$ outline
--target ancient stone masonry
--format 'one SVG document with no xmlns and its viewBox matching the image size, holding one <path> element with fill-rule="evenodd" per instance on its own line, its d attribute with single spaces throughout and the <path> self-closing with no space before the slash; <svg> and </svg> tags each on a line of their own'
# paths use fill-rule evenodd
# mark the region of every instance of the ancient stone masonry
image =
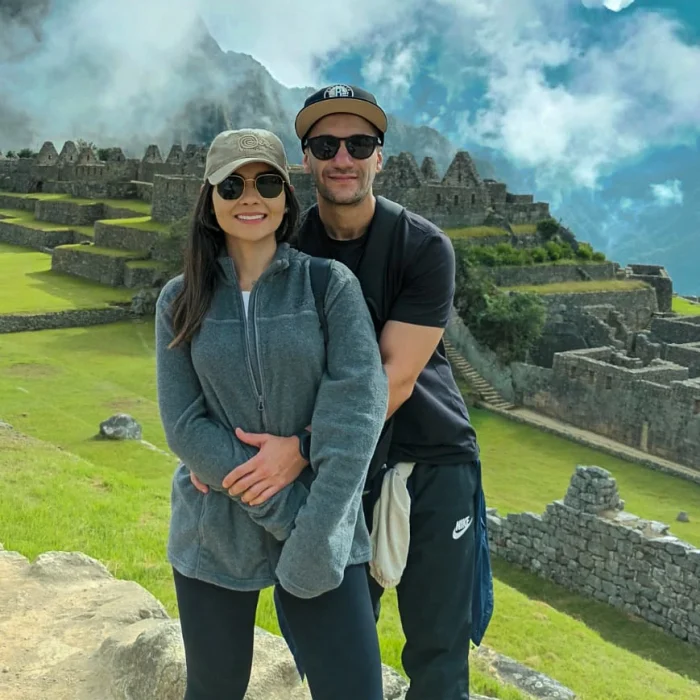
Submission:
<svg viewBox="0 0 700 700">
<path fill-rule="evenodd" d="M 118 147 L 99 152 L 106 159 L 102 162 L 93 148 L 85 147 L 79 150 L 74 142 L 67 141 L 59 154 L 52 142 L 45 142 L 38 157 L 26 159 L 3 159 L 0 165 L 0 190 L 22 193 L 42 192 L 65 193 L 78 197 L 130 198 L 143 195 L 142 183 L 153 184 L 154 219 L 167 223 L 191 213 L 199 189 L 191 186 L 192 181 L 202 182 L 207 146 L 174 144 L 164 162 L 158 145 L 149 145 L 141 159 L 128 159 Z M 441 179 L 433 159 L 427 157 L 419 168 L 412 153 L 403 153 L 388 158 L 376 181 L 376 193 L 396 200 L 444 228 L 485 224 L 496 215 L 511 223 L 534 223 L 549 216 L 548 203 L 534 202 L 532 196 L 511 194 L 504 183 L 481 179 L 469 154 L 461 150 Z M 290 166 L 290 173 L 303 208 L 315 201 L 315 189 L 311 177 L 298 166 Z M 173 184 L 178 178 L 183 182 L 180 188 Z"/>
<path fill-rule="evenodd" d="M 673 285 L 672 281 L 664 267 L 651 265 L 647 265 L 631 264 L 622 272 L 627 279 L 643 281 L 651 285 L 656 290 L 658 307 L 660 312 L 670 312 L 672 309 L 673 289 Z"/>
<path fill-rule="evenodd" d="M 527 513 L 500 516 L 493 510 L 488 517 L 490 547 L 493 554 L 532 571 L 571 590 L 594 598 L 639 617 L 692 644 L 700 645 L 700 550 L 669 534 L 669 527 L 662 523 L 645 520 L 624 512 L 624 503 L 620 498 L 615 481 L 607 471 L 598 467 L 578 466 L 564 498 L 549 504 L 542 515 Z"/>
<path fill-rule="evenodd" d="M 647 452 L 700 470 L 700 378 L 691 379 L 688 367 L 655 358 L 645 365 L 644 360 L 609 347 L 564 352 L 555 354 L 552 370 L 540 368 L 538 372 L 514 373 L 515 390 L 517 402 L 555 418 L 564 419 L 569 423 Z"/>
</svg>

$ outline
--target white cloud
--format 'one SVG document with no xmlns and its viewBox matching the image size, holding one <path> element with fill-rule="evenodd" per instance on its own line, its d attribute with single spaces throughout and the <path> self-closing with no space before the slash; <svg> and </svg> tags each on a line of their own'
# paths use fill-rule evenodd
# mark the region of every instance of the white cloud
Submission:
<svg viewBox="0 0 700 700">
<path fill-rule="evenodd" d="M 683 36 L 681 27 L 667 16 L 641 9 L 624 15 L 607 29 L 605 43 L 590 45 L 579 2 L 618 11 L 633 4 L 625 0 L 383 0 L 379 13 L 376 0 L 355 0 L 351 3 L 327 3 L 323 0 L 268 0 L 259 12 L 239 12 L 229 0 L 77 0 L 64 4 L 63 31 L 47 25 L 45 50 L 19 64 L 0 64 L 0 102 L 36 115 L 51 115 L 42 121 L 64 134 L 89 123 L 97 135 L 121 121 L 124 133 L 133 126 L 145 134 L 170 107 L 196 95 L 197 85 L 182 85 L 177 72 L 183 46 L 200 11 L 223 49 L 248 53 L 267 67 L 275 78 L 290 86 L 320 85 L 330 61 L 350 55 L 361 60 L 362 79 L 389 108 L 413 107 L 422 122 L 443 130 L 449 124 L 456 141 L 497 149 L 517 167 L 535 169 L 537 182 L 555 202 L 557 189 L 598 186 L 602 177 L 653 148 L 695 140 L 700 130 L 700 92 L 696 87 L 700 66 L 700 47 Z M 431 102 L 412 104 L 413 86 L 427 73 L 442 85 L 447 97 L 440 106 Z M 484 99 L 464 103 L 465 86 L 481 85 Z M 80 73 L 83 55 L 100 61 L 96 74 Z M 442 45 L 436 60 L 430 55 L 440 38 Z M 346 76 L 334 74 L 329 80 L 345 80 Z M 37 138 L 55 138 L 52 133 L 42 133 Z M 235 87 L 235 74 L 226 89 Z"/>
<path fill-rule="evenodd" d="M 700 111 L 700 93 L 695 86 L 700 70 L 700 47 L 687 44 L 680 34 L 680 27 L 666 17 L 653 13 L 636 13 L 617 26 L 616 44 L 588 46 L 577 44 L 577 19 L 552 0 L 522 0 L 518 20 L 502 26 L 498 20 L 505 12 L 504 0 L 493 0 L 493 13 L 471 37 L 485 66 L 483 74 L 487 86 L 485 104 L 461 119 L 460 138 L 499 150 L 520 167 L 535 168 L 538 183 L 546 188 L 597 187 L 601 177 L 631 158 L 640 156 L 648 149 L 689 141 L 697 135 Z M 458 9 L 468 24 L 473 17 L 468 9 Z M 566 81 L 552 78 L 557 69 L 566 73 Z"/>
<path fill-rule="evenodd" d="M 651 184 L 650 188 L 656 204 L 662 207 L 668 207 L 674 205 L 682 205 L 684 199 L 681 180 L 675 179 L 673 180 L 668 180 L 662 183 L 656 184 Z"/>
<path fill-rule="evenodd" d="M 609 10 L 616 12 L 620 12 L 630 6 L 636 0 L 581 0 L 583 5 L 588 8 L 606 8 Z"/>
</svg>

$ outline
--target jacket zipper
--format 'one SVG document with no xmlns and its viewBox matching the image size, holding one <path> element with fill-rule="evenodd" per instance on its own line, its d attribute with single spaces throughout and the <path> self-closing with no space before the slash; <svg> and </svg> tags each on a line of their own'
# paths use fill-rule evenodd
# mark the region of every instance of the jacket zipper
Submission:
<svg viewBox="0 0 700 700">
<path fill-rule="evenodd" d="M 259 329 L 257 321 L 257 296 L 254 301 L 252 293 L 250 298 L 253 320 L 254 345 L 255 345 L 256 358 L 260 379 L 259 409 L 262 413 L 263 424 L 267 431 L 267 419 L 264 401 L 264 386 L 263 365 L 261 361 L 259 345 Z"/>
<path fill-rule="evenodd" d="M 262 379 L 259 390 L 255 377 L 254 371 L 252 366 L 249 328 L 248 319 L 245 309 L 245 305 L 242 292 L 238 286 L 239 298 L 243 314 L 245 331 L 246 357 L 247 365 L 252 386 L 258 400 L 258 409 L 261 413 L 262 422 L 265 430 L 267 430 L 264 407 L 264 400 L 262 392 Z M 254 311 L 254 301 L 257 289 L 254 285 L 249 298 L 249 306 Z M 256 351 L 256 357 L 259 357 Z"/>
</svg>

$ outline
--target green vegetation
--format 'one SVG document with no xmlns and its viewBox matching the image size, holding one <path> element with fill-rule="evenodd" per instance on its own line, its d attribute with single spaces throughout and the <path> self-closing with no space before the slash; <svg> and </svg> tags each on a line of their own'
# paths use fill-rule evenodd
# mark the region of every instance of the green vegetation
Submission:
<svg viewBox="0 0 700 700">
<path fill-rule="evenodd" d="M 100 224 L 126 227 L 144 231 L 168 233 L 170 229 L 170 225 L 155 221 L 149 216 L 141 217 L 118 219 L 107 219 L 99 221 Z"/>
<path fill-rule="evenodd" d="M 94 230 L 94 226 L 70 226 L 71 230 L 89 238 L 94 238 L 95 233 Z"/>
<path fill-rule="evenodd" d="M 60 250 L 69 249 L 79 250 L 87 254 L 118 258 L 147 258 L 149 255 L 148 251 L 142 251 L 115 249 L 82 244 L 66 244 L 55 248 Z"/>
<path fill-rule="evenodd" d="M 74 228 L 61 224 L 54 224 L 49 222 L 36 220 L 33 212 L 24 210 L 0 209 L 0 215 L 7 218 L 0 219 L 1 222 L 20 225 L 24 227 L 48 232 L 63 231 L 68 231 Z"/>
<path fill-rule="evenodd" d="M 165 270 L 167 267 L 166 263 L 160 261 L 148 260 L 132 260 L 125 263 L 126 267 L 132 269 L 142 269 Z"/>
<path fill-rule="evenodd" d="M 616 280 L 573 281 L 540 285 L 527 285 L 512 287 L 502 288 L 503 290 L 519 292 L 520 293 L 553 294 L 607 292 L 629 292 L 648 288 L 647 284 L 641 281 L 635 280 Z"/>
<path fill-rule="evenodd" d="M 497 288 L 491 279 L 470 262 L 467 255 L 462 254 L 461 246 L 456 244 L 456 279 L 454 305 L 460 318 L 467 325 L 478 340 L 494 350 L 504 364 L 523 359 L 541 336 L 546 317 L 546 307 L 537 295 L 526 293 L 507 294 Z"/>
<path fill-rule="evenodd" d="M 70 198 L 68 194 L 50 193 L 32 193 L 28 194 L 22 193 L 0 192 L 0 196 L 5 197 L 15 197 L 21 199 L 28 199 L 40 201 L 50 201 Z"/>
<path fill-rule="evenodd" d="M 533 235 L 537 232 L 537 228 L 536 224 L 512 224 L 511 228 L 516 235 Z"/>
<path fill-rule="evenodd" d="M 0 402 L 3 419 L 45 443 L 0 433 L 0 538 L 6 547 L 31 558 L 50 549 L 80 550 L 103 561 L 116 576 L 138 581 L 164 602 L 171 615 L 177 614 L 170 570 L 165 555 L 169 510 L 170 479 L 177 460 L 140 444 L 94 440 L 100 421 L 117 411 L 127 411 L 143 425 L 145 439 L 163 451 L 167 449 L 157 413 L 154 370 L 153 323 L 149 321 L 0 336 Z M 484 643 L 554 677 L 574 689 L 582 700 L 669 700 L 700 700 L 700 677 L 696 649 L 603 604 L 574 595 L 539 578 L 495 560 L 496 611 Z M 576 464 L 597 464 L 610 470 L 617 479 L 629 512 L 671 523 L 674 534 L 700 545 L 700 522 L 673 523 L 678 510 L 700 513 L 700 489 L 689 488 L 687 482 L 622 461 L 476 408 L 471 415 L 480 438 L 488 505 L 497 507 L 500 513 L 525 511 L 542 512 L 547 503 L 563 496 Z M 394 591 L 386 592 L 379 628 L 384 661 L 401 670 L 400 651 L 403 641 Z M 269 590 L 262 594 L 257 620 L 262 627 L 279 633 Z M 492 694 L 496 683 L 475 671 L 473 691 Z M 511 700 L 519 696 L 511 691 L 496 692 Z"/>
<path fill-rule="evenodd" d="M 672 302 L 672 310 L 677 313 L 683 315 L 700 315 L 700 304 L 695 304 L 681 297 L 674 296 Z"/>
<path fill-rule="evenodd" d="M 74 309 L 103 308 L 111 303 L 129 301 L 134 294 L 134 290 L 118 289 L 72 276 L 51 271 L 51 255 L 19 247 L 0 244 L 0 314 L 41 313 Z M 3 337 L 8 340 L 15 335 Z M 0 406 L 4 407 L 0 398 Z"/>
<path fill-rule="evenodd" d="M 475 226 L 471 227 L 467 227 L 448 229 L 444 232 L 453 240 L 468 238 L 497 237 L 509 237 L 510 235 L 506 230 L 498 227 L 484 226 Z"/>
<path fill-rule="evenodd" d="M 581 243 L 576 250 L 567 244 L 561 244 L 554 241 L 547 241 L 544 245 L 531 248 L 514 247 L 510 242 L 503 242 L 496 245 L 466 245 L 463 238 L 453 241 L 456 252 L 464 257 L 473 265 L 490 267 L 501 266 L 518 266 L 544 264 L 566 264 L 597 263 L 601 262 L 600 255 L 596 255 L 589 244 Z"/>
<path fill-rule="evenodd" d="M 103 204 L 110 207 L 131 211 L 149 216 L 151 212 L 151 204 L 137 198 L 136 200 L 95 198 L 93 199 L 72 197 L 66 194 L 38 193 L 31 193 L 27 194 L 7 192 L 0 191 L 0 196 L 5 196 L 16 197 L 26 199 L 34 199 L 42 201 L 51 200 L 60 200 L 80 206 Z"/>
</svg>

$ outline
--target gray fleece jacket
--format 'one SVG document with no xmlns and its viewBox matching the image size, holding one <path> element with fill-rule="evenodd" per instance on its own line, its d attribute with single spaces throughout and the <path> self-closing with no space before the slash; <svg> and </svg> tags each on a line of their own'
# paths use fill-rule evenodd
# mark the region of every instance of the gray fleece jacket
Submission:
<svg viewBox="0 0 700 700">
<path fill-rule="evenodd" d="M 181 275 L 166 283 L 156 305 L 156 360 L 158 404 L 168 446 L 181 460 L 174 474 L 171 498 L 171 517 L 167 549 L 169 562 L 182 574 L 235 590 L 257 590 L 277 583 L 296 596 L 310 598 L 339 586 L 346 566 L 366 562 L 372 557 L 369 536 L 361 510 L 361 495 L 369 462 L 384 422 L 388 403 L 388 386 L 371 320 L 358 280 L 343 264 L 333 260 L 325 304 L 329 335 L 327 354 L 310 284 L 308 256 L 281 243 L 273 261 L 252 289 L 247 318 L 232 259 L 225 253 L 218 260 L 213 302 L 192 342 L 167 349 L 174 336 L 170 304 L 184 283 Z M 235 437 L 234 429 L 289 437 L 312 424 L 311 465 L 301 477 L 260 506 L 249 506 L 220 487 L 225 475 L 258 452 Z M 190 484 L 190 469 L 211 489 L 205 496 Z"/>
</svg>

